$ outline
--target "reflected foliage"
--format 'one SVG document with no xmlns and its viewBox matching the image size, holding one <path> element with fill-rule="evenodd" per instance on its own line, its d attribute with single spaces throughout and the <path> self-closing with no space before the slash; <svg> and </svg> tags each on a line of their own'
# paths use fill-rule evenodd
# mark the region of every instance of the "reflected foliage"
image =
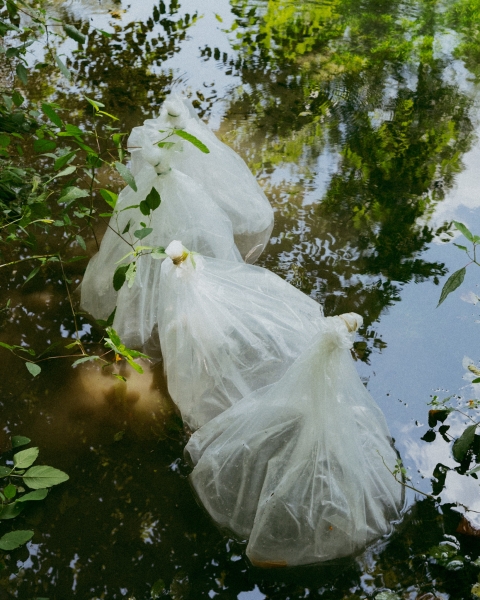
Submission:
<svg viewBox="0 0 480 600">
<path fill-rule="evenodd" d="M 437 59 L 438 35 L 445 33 L 445 19 L 435 1 L 388 2 L 339 0 L 298 4 L 288 0 L 271 0 L 258 3 L 231 1 L 236 20 L 230 32 L 238 56 L 227 60 L 245 82 L 230 109 L 231 114 L 255 112 L 230 140 L 240 150 L 261 135 L 263 139 L 254 155 L 248 155 L 249 165 L 267 182 L 274 182 L 272 192 L 277 211 L 275 246 L 280 244 L 282 259 L 278 265 L 278 246 L 264 257 L 264 262 L 325 303 L 327 313 L 352 309 L 365 315 L 367 326 L 377 320 L 383 309 L 398 300 L 401 286 L 411 280 L 437 279 L 446 272 L 442 264 L 424 261 L 420 256 L 438 232 L 429 225 L 429 218 L 462 168 L 461 159 L 472 143 L 471 99 L 445 75 L 451 63 L 447 55 Z M 293 180 L 293 185 L 277 184 L 280 178 Z M 215 49 L 205 49 L 204 56 L 215 55 Z M 313 198 L 310 189 L 322 190 Z"/>
</svg>

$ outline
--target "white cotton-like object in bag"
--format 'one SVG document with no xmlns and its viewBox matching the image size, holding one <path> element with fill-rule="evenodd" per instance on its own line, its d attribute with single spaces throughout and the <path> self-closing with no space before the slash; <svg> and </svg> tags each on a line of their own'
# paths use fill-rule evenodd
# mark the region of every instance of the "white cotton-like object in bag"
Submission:
<svg viewBox="0 0 480 600">
<path fill-rule="evenodd" d="M 148 255 L 138 258 L 135 281 L 131 289 L 125 284 L 118 293 L 113 288 L 113 276 L 118 264 L 132 248 L 124 239 L 141 246 L 165 247 L 176 238 L 181 238 L 192 249 L 206 255 L 234 261 L 242 261 L 240 254 L 234 243 L 231 221 L 224 212 L 211 198 L 203 186 L 183 173 L 169 167 L 168 162 L 171 153 L 164 151 L 159 157 L 163 160 L 155 166 L 146 162 L 136 176 L 137 192 L 128 186 L 120 193 L 115 210 L 98 252 L 89 262 L 81 287 L 81 307 L 98 319 L 107 319 L 117 305 L 114 326 L 125 344 L 130 347 L 143 346 L 153 333 L 149 327 L 147 317 L 162 291 L 157 287 L 160 276 L 161 262 Z M 150 192 L 153 186 L 161 196 L 161 205 L 151 213 L 151 221 L 137 208 L 126 208 L 140 204 Z M 139 241 L 133 233 L 141 228 L 141 221 L 153 229 L 151 234 Z M 122 234 L 129 223 L 129 232 Z M 130 262 L 128 258 L 122 262 Z"/>
<path fill-rule="evenodd" d="M 217 524 L 248 541 L 247 556 L 257 566 L 295 566 L 331 560 L 361 551 L 369 543 L 391 531 L 391 521 L 399 518 L 403 502 L 403 488 L 390 473 L 396 465 L 397 457 L 382 413 L 360 380 L 350 353 L 356 316 L 351 313 L 342 317 L 324 317 L 319 331 L 310 341 L 301 355 L 277 382 L 253 392 L 195 432 L 184 450 L 195 466 L 190 478 L 199 499 Z"/>
<path fill-rule="evenodd" d="M 268 270 L 259 267 L 191 254 L 182 261 L 176 256 L 181 249 L 178 245 L 175 252 L 167 248 L 173 257 L 163 261 L 159 286 L 161 293 L 156 294 L 158 312 L 151 314 L 148 327 L 153 328 L 157 322 L 169 393 L 179 408 L 184 421 L 191 430 L 196 430 L 252 391 L 278 380 L 298 356 L 324 320 L 321 305 Z"/>
<path fill-rule="evenodd" d="M 183 172 L 202 184 L 215 202 L 223 209 L 231 220 L 236 244 L 247 263 L 255 263 L 268 242 L 273 226 L 273 211 L 268 200 L 242 158 L 228 146 L 221 142 L 209 128 L 197 115 L 189 100 L 178 94 L 172 93 L 163 104 L 158 118 L 146 120 L 142 126 L 134 128 L 128 140 L 128 147 L 131 153 L 133 175 L 140 170 L 146 161 L 155 167 L 159 149 L 157 143 L 165 139 L 167 143 L 175 143 L 172 155 L 171 166 Z M 167 138 L 168 133 L 174 129 L 181 129 L 199 139 L 209 150 L 208 154 L 202 152 L 190 142 L 175 135 Z"/>
</svg>

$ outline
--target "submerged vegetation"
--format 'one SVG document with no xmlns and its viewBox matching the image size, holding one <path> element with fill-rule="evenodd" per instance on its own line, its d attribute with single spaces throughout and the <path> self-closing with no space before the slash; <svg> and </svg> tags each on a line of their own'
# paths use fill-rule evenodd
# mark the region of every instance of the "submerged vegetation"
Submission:
<svg viewBox="0 0 480 600">
<path fill-rule="evenodd" d="M 122 4 L 113 3 L 108 31 L 66 9 L 43 1 L 0 0 L 2 49 L 0 115 L 0 327 L 4 394 L 0 402 L 8 437 L 22 422 L 43 433 L 38 442 L 48 461 L 65 468 L 72 480 L 36 508 L 42 492 L 29 491 L 16 479 L 10 461 L 1 466 L 0 550 L 8 553 L 0 564 L 0 597 L 121 598 L 236 598 L 257 586 L 261 598 L 396 599 L 467 598 L 478 593 L 478 533 L 441 497 L 450 472 L 474 479 L 480 459 L 476 414 L 479 401 L 433 400 L 424 443 L 440 443 L 453 449 L 453 464 L 436 464 L 428 497 L 415 502 L 393 536 L 360 560 L 293 574 L 260 574 L 245 563 L 240 543 L 222 538 L 195 504 L 185 478 L 187 469 L 180 458 L 184 438 L 177 418 L 164 407 L 135 429 L 139 393 L 129 387 L 128 365 L 139 367 L 139 353 L 124 347 L 109 322 L 95 323 L 78 311 L 75 292 L 90 256 L 96 251 L 121 187 L 132 182 L 125 145 L 127 131 L 155 113 L 161 100 L 180 79 L 168 62 L 180 54 L 204 16 L 201 7 L 193 15 L 177 0 L 153 2 L 150 17 L 129 22 L 117 18 Z M 204 64 L 232 77 L 222 136 L 242 154 L 263 183 L 277 212 L 274 236 L 261 261 L 324 304 L 327 314 L 355 311 L 365 315 L 366 326 L 356 347 L 356 357 L 366 362 L 387 344 L 377 324 L 383 312 L 399 301 L 408 282 L 439 281 L 448 273 L 443 261 L 425 254 L 430 244 L 452 226 L 430 220 L 449 193 L 476 138 L 472 82 L 478 82 L 480 4 L 477 0 L 392 2 L 336 0 L 295 3 L 289 0 L 232 0 L 228 26 L 218 14 L 216 22 L 231 44 L 227 51 L 214 40 L 199 50 Z M 208 116 L 221 91 L 208 81 L 202 89 L 188 89 L 199 112 Z M 29 547 L 13 548 L 21 539 L 8 537 L 11 522 L 1 515 L 12 514 L 25 542 L 38 531 Z M 69 404 L 77 396 L 101 397 L 100 408 Z M 107 386 L 96 364 L 119 363 Z M 461 283 L 463 270 L 451 274 L 441 301 Z M 130 263 L 118 268 L 115 286 L 127 283 Z M 475 420 L 454 427 L 459 409 Z M 146 199 L 145 214 L 157 207 L 157 198 Z M 162 387 L 161 376 L 154 373 L 151 387 Z M 9 441 L 0 436 L 2 452 L 10 451 Z"/>
</svg>

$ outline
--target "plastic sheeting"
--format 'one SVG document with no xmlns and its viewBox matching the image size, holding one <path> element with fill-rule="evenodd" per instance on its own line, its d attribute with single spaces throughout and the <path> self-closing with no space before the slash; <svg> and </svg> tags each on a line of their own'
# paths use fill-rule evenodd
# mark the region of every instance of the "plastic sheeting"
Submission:
<svg viewBox="0 0 480 600">
<path fill-rule="evenodd" d="M 393 470 L 397 459 L 383 415 L 361 382 L 349 353 L 352 342 L 348 318 L 322 318 L 319 331 L 279 381 L 252 393 L 206 424 L 190 438 L 186 451 L 195 466 L 190 478 L 200 500 L 217 524 L 248 541 L 247 555 L 253 563 L 262 566 L 289 566 L 320 562 L 352 554 L 361 550 L 370 542 L 391 531 L 391 519 L 397 519 L 403 503 L 403 489 L 387 469 Z"/>
<path fill-rule="evenodd" d="M 127 144 L 132 156 L 132 170 L 135 175 L 146 162 L 158 167 L 162 159 L 157 143 L 165 138 L 167 142 L 176 144 L 172 147 L 171 166 L 183 172 L 202 184 L 211 197 L 231 220 L 236 244 L 245 260 L 250 263 L 255 262 L 267 244 L 273 227 L 273 211 L 268 200 L 242 158 L 229 147 L 220 141 L 204 122 L 200 120 L 189 100 L 180 95 L 172 93 L 163 104 L 158 118 L 146 120 L 142 126 L 133 129 Z M 199 139 L 209 150 L 208 154 L 203 153 L 191 143 L 177 136 L 165 137 L 174 129 L 181 129 Z M 180 238 L 185 244 L 187 238 Z"/>
<path fill-rule="evenodd" d="M 252 391 L 278 380 L 301 352 L 324 320 L 322 306 L 268 270 L 259 267 L 189 254 L 185 260 L 174 264 L 176 254 L 169 248 L 172 257 L 163 261 L 159 287 L 163 292 L 157 296 L 158 311 L 145 316 L 151 329 L 157 322 L 169 392 L 180 410 L 185 423 L 194 431 Z"/>
<path fill-rule="evenodd" d="M 151 331 L 146 324 L 145 315 L 153 309 L 149 307 L 161 290 L 155 287 L 160 275 L 160 262 L 147 255 L 139 258 L 135 283 L 131 289 L 124 285 L 118 294 L 113 287 L 113 276 L 119 262 L 132 248 L 127 242 L 150 246 L 166 246 L 175 238 L 182 237 L 191 248 L 206 255 L 234 261 L 242 261 L 234 242 L 231 222 L 223 210 L 213 201 L 208 193 L 199 183 L 177 170 L 166 167 L 165 172 L 158 173 L 154 167 L 146 163 L 136 177 L 137 193 L 130 187 L 124 188 L 119 196 L 115 210 L 98 252 L 89 263 L 81 287 L 81 307 L 98 319 L 107 319 L 117 305 L 115 320 L 113 325 L 127 346 L 142 346 L 149 338 Z M 138 208 L 139 203 L 145 199 L 153 187 L 160 193 L 161 205 L 151 213 L 151 222 Z M 139 242 L 133 233 L 141 228 L 140 222 L 145 222 L 154 231 Z M 163 151 L 165 161 L 171 157 L 168 151 Z M 129 231 L 122 234 L 129 224 Z"/>
</svg>

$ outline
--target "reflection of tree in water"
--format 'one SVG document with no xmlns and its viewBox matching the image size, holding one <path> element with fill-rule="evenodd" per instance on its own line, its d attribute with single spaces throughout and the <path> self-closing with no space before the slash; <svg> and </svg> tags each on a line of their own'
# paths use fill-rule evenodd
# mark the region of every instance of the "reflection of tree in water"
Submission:
<svg viewBox="0 0 480 600">
<path fill-rule="evenodd" d="M 399 299 L 401 284 L 443 275 L 443 265 L 422 260 L 421 255 L 434 235 L 427 219 L 462 167 L 461 157 L 471 144 L 472 125 L 469 119 L 470 100 L 455 86 L 446 82 L 445 71 L 449 61 L 433 58 L 434 34 L 442 30 L 435 13 L 435 3 L 419 1 L 405 3 L 372 1 L 360 4 L 344 0 L 299 5 L 287 0 L 272 0 L 260 3 L 232 2 L 237 19 L 232 36 L 237 35 L 239 58 L 231 61 L 246 85 L 230 109 L 231 114 L 255 111 L 250 120 L 235 137 L 237 146 L 261 132 L 258 152 L 249 157 L 251 166 L 267 181 L 277 165 L 290 169 L 298 189 L 312 187 L 319 157 L 328 153 L 337 155 L 337 165 L 318 204 L 302 206 L 303 194 L 288 194 L 276 184 L 276 232 L 289 232 L 272 240 L 275 244 L 262 261 L 323 301 L 328 313 L 355 310 L 365 315 L 367 325 L 376 320 L 384 307 Z M 202 50 L 205 56 L 215 53 L 209 48 Z M 278 263 L 279 244 L 282 252 Z"/>
<path fill-rule="evenodd" d="M 87 20 L 78 26 L 87 37 L 86 43 L 78 49 L 66 63 L 74 74 L 77 87 L 73 89 L 71 95 L 67 91 L 70 107 L 84 103 L 77 91 L 91 96 L 104 103 L 108 111 L 121 117 L 123 127 L 132 128 L 157 110 L 173 81 L 174 75 L 171 71 L 164 69 L 163 63 L 179 51 L 189 28 L 197 21 L 197 13 L 192 15 L 182 12 L 178 0 L 165 1 L 161 0 L 153 9 L 152 15 L 144 21 L 136 21 L 123 24 L 112 19 L 115 31 L 110 38 L 100 31 L 89 26 Z M 67 8 L 61 15 L 67 22 L 71 21 Z M 62 102 L 62 92 L 58 96 Z M 46 94 L 52 90 L 43 90 Z"/>
</svg>

